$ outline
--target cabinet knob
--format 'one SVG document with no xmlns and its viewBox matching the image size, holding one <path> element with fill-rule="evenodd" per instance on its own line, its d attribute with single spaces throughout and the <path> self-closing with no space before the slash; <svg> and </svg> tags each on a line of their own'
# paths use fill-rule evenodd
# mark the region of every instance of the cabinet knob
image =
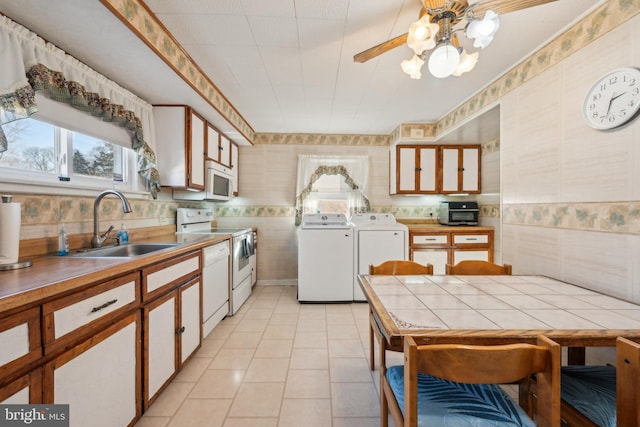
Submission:
<svg viewBox="0 0 640 427">
<path fill-rule="evenodd" d="M 185 326 L 183 326 L 176 331 L 176 335 L 180 335 L 184 333 L 186 329 Z"/>
</svg>

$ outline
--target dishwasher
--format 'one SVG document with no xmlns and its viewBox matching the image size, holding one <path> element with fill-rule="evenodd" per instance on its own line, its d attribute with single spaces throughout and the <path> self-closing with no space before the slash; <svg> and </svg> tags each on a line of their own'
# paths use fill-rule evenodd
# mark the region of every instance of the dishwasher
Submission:
<svg viewBox="0 0 640 427">
<path fill-rule="evenodd" d="M 229 240 L 209 246 L 202 249 L 203 268 L 202 269 L 202 287 L 203 291 L 202 301 L 203 323 L 203 338 L 209 335 L 214 328 L 223 318 L 229 314 L 229 261 L 230 257 Z"/>
</svg>

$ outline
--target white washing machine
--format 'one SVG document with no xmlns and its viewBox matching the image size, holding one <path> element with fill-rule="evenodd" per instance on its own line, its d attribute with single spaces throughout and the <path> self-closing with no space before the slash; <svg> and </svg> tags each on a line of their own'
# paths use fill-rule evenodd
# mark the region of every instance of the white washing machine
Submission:
<svg viewBox="0 0 640 427">
<path fill-rule="evenodd" d="M 409 236 L 408 227 L 404 224 L 398 223 L 392 214 L 380 214 L 366 213 L 352 215 L 349 221 L 353 224 L 355 237 L 354 248 L 354 262 L 353 289 L 354 301 L 365 301 L 366 299 L 357 281 L 357 274 L 369 274 L 369 264 L 377 265 L 385 261 L 394 259 L 409 260 Z"/>
<path fill-rule="evenodd" d="M 353 228 L 344 214 L 304 214 L 298 233 L 298 302 L 353 302 L 354 250 L 354 237 Z"/>
</svg>

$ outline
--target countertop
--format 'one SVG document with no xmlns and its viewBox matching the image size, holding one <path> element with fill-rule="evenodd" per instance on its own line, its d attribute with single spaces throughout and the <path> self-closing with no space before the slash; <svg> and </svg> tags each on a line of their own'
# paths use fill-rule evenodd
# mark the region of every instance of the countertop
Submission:
<svg viewBox="0 0 640 427">
<path fill-rule="evenodd" d="M 232 235 L 197 235 L 179 234 L 174 233 L 129 243 L 179 243 L 178 246 L 130 258 L 121 258 L 113 259 L 105 258 L 95 259 L 66 256 L 62 257 L 52 255 L 33 258 L 33 266 L 14 270 L 0 271 L 0 314 L 18 308 L 25 308 L 39 304 L 50 299 L 59 297 L 95 283 L 101 282 L 167 259 L 169 253 L 173 257 L 229 239 Z"/>
<path fill-rule="evenodd" d="M 414 219 L 398 219 L 397 221 L 406 225 L 410 232 L 457 232 L 490 231 L 494 230 L 494 227 L 480 226 L 468 226 L 462 225 L 458 226 L 444 225 L 439 224 L 436 220 Z"/>
</svg>

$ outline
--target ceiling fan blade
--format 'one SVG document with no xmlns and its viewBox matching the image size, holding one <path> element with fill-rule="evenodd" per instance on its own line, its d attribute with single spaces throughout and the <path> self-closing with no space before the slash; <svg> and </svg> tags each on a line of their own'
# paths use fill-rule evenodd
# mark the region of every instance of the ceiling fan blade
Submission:
<svg viewBox="0 0 640 427">
<path fill-rule="evenodd" d="M 500 15 L 548 3 L 553 2 L 558 0 L 485 0 L 470 6 L 476 16 L 480 17 L 484 15 L 487 10 L 491 10 Z"/>
<path fill-rule="evenodd" d="M 377 45 L 364 51 L 354 55 L 354 61 L 359 63 L 363 63 L 384 53 L 406 43 L 407 39 L 407 33 L 405 33 L 392 39 Z"/>
</svg>

